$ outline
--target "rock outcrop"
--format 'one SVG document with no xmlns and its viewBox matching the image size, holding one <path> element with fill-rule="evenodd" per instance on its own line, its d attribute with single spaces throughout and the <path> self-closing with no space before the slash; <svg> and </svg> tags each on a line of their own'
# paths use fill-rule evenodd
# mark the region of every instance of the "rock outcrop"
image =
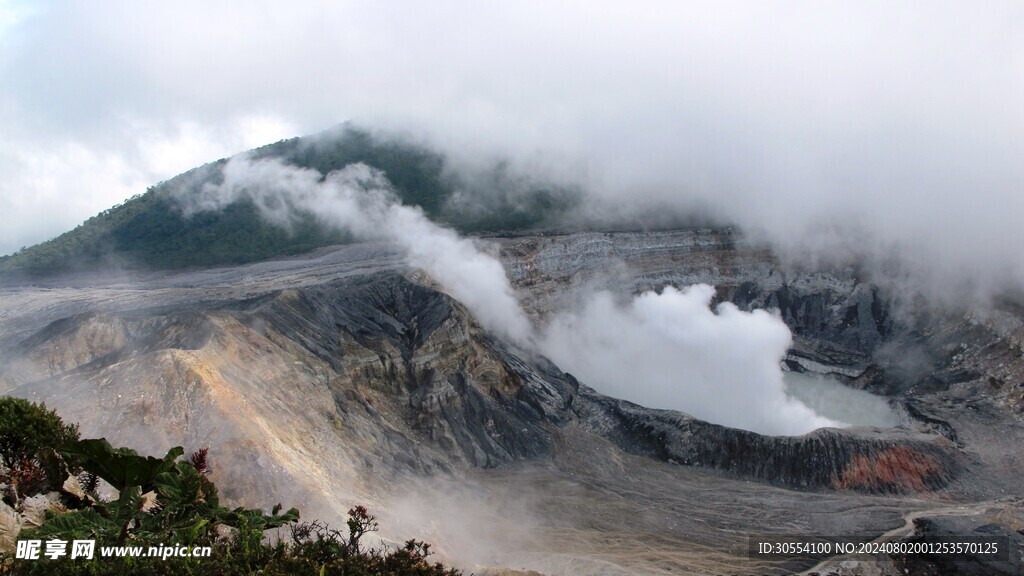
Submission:
<svg viewBox="0 0 1024 576">
<path fill-rule="evenodd" d="M 820 429 L 800 437 L 772 437 L 704 422 L 676 412 L 645 409 L 624 401 L 603 397 L 584 387 L 575 405 L 583 425 L 614 442 L 625 450 L 677 464 L 712 468 L 741 478 L 754 479 L 791 488 L 853 490 L 872 493 L 924 493 L 943 488 L 959 474 L 962 456 L 946 438 L 895 430 L 853 429 Z"/>
</svg>

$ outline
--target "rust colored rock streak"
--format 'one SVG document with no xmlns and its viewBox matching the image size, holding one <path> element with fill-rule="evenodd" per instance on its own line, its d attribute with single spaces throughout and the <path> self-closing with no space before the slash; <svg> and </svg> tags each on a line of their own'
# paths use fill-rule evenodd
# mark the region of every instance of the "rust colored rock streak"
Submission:
<svg viewBox="0 0 1024 576">
<path fill-rule="evenodd" d="M 896 446 L 872 455 L 854 454 L 846 468 L 833 482 L 835 488 L 871 492 L 927 492 L 944 473 L 944 467 L 933 457 L 919 452 L 905 446 Z"/>
</svg>

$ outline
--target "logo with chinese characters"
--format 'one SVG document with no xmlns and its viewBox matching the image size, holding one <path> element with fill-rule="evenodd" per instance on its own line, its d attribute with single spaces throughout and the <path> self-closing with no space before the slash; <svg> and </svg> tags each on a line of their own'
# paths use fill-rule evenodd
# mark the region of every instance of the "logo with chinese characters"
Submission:
<svg viewBox="0 0 1024 576">
<path fill-rule="evenodd" d="M 18 540 L 15 557 L 19 559 L 37 560 L 41 555 L 54 560 L 69 555 L 68 541 L 58 539 L 44 540 Z M 95 540 L 72 540 L 70 544 L 70 559 L 80 558 L 92 559 L 95 552 Z"/>
</svg>

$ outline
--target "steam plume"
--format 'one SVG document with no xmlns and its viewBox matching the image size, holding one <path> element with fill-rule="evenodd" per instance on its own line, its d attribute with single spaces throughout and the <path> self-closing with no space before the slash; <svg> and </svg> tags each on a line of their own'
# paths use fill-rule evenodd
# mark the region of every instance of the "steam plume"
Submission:
<svg viewBox="0 0 1024 576">
<path fill-rule="evenodd" d="M 235 157 L 225 166 L 221 185 L 207 184 L 195 200 L 184 198 L 186 212 L 205 209 L 220 209 L 241 197 L 250 197 L 264 216 L 279 226 L 291 227 L 301 214 L 312 214 L 325 224 L 348 231 L 362 239 L 381 239 L 394 241 L 403 248 L 411 265 L 423 269 L 454 297 L 466 305 L 485 327 L 516 342 L 525 343 L 532 329 L 520 307 L 500 262 L 479 249 L 472 240 L 459 237 L 454 231 L 439 226 L 430 221 L 419 208 L 399 204 L 383 174 L 362 164 L 350 165 L 325 177 L 316 170 L 297 168 L 273 159 L 253 161 L 245 157 Z"/>
<path fill-rule="evenodd" d="M 708 421 L 768 434 L 801 434 L 820 427 L 840 425 L 819 415 L 802 403 L 787 396 L 779 363 L 791 344 L 791 333 L 779 317 L 762 310 L 743 312 L 729 302 L 718 305 L 716 314 L 709 307 L 715 292 L 711 286 L 701 284 L 678 290 L 667 286 L 661 294 L 646 292 L 627 305 L 618 305 L 608 292 L 596 293 L 579 313 L 562 313 L 547 327 L 542 346 L 555 363 L 605 394 L 653 407 L 680 410 Z"/>
</svg>

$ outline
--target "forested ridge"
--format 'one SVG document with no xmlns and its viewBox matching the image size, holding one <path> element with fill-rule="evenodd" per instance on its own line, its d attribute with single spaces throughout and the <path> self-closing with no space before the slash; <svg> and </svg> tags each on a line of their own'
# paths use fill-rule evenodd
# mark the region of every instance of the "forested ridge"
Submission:
<svg viewBox="0 0 1024 576">
<path fill-rule="evenodd" d="M 186 215 L 176 198 L 199 191 L 206 183 L 219 183 L 225 158 L 181 174 L 92 217 L 74 229 L 52 239 L 0 258 L 0 273 L 43 276 L 64 272 L 113 266 L 134 269 L 174 269 L 255 262 L 277 256 L 302 253 L 318 247 L 350 241 L 348 233 L 323 226 L 308 215 L 289 231 L 262 220 L 258 209 L 250 199 L 241 199 L 220 210 L 205 210 Z M 430 218 L 465 232 L 491 232 L 529 229 L 566 210 L 577 198 L 575 191 L 549 186 L 529 185 L 512 175 L 501 161 L 469 180 L 451 169 L 445 155 L 397 136 L 383 136 L 346 124 L 319 134 L 277 142 L 249 152 L 255 159 L 277 158 L 286 163 L 326 174 L 354 163 L 363 163 L 383 171 L 403 204 L 420 206 Z M 451 202 L 455 193 L 472 201 L 460 204 Z M 486 201 L 476 202 L 474 195 L 486 196 Z"/>
</svg>

